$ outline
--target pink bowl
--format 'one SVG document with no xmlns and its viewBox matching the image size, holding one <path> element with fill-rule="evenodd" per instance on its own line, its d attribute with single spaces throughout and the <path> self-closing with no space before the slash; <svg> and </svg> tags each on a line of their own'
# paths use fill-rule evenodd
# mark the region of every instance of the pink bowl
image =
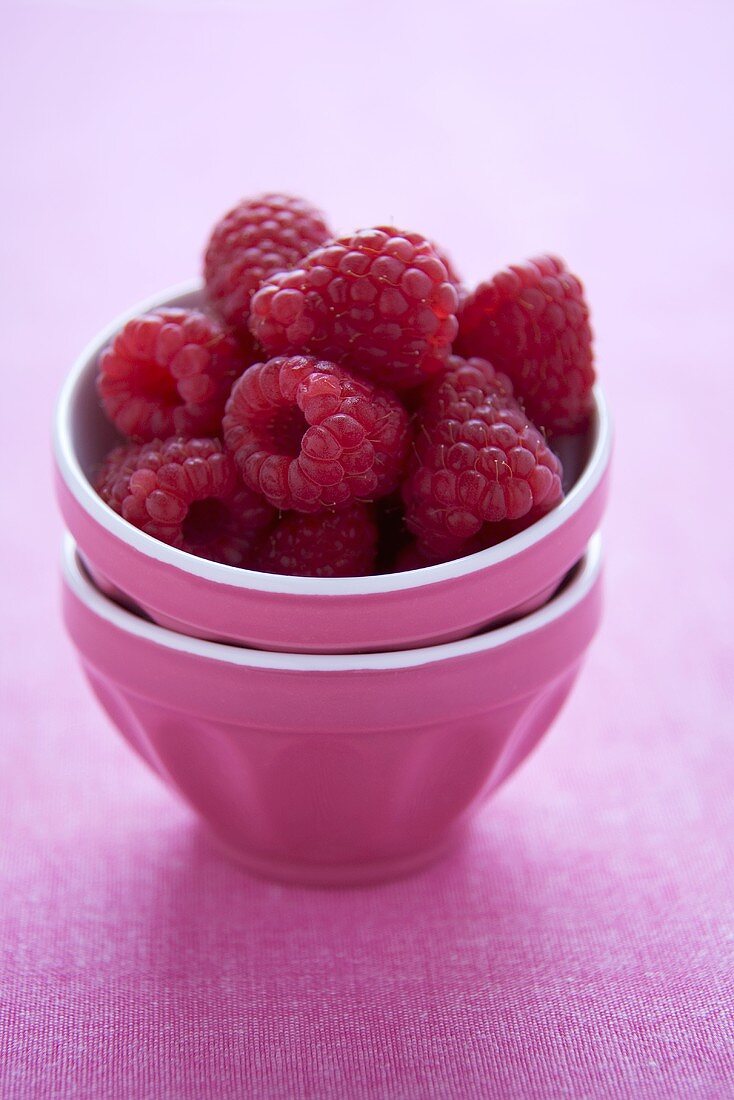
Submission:
<svg viewBox="0 0 734 1100">
<path fill-rule="evenodd" d="M 544 734 L 567 697 L 600 618 L 600 541 L 597 535 L 571 579 L 546 606 L 520 621 L 459 642 L 399 652 L 333 656 L 263 652 L 207 642 L 168 631 L 125 610 L 96 590 L 84 571 L 69 537 L 64 552 L 64 610 L 66 624 L 92 687 L 114 724 L 137 752 L 202 818 L 232 853 L 253 871 L 288 880 L 328 884 L 373 881 L 409 871 L 442 852 L 460 833 L 469 816 L 511 774 Z"/>
<path fill-rule="evenodd" d="M 494 548 L 451 562 L 413 571 L 373 577 L 331 580 L 276 576 L 205 561 L 165 545 L 132 527 L 101 501 L 88 479 L 116 436 L 99 409 L 94 382 L 99 352 L 130 315 L 165 304 L 188 305 L 201 303 L 201 290 L 191 287 L 162 294 L 117 319 L 89 345 L 73 367 L 59 400 L 54 431 L 58 498 L 63 516 L 93 577 L 106 592 L 122 595 L 160 624 L 186 634 L 273 650 L 335 653 L 408 648 L 453 640 L 542 606 L 581 555 L 600 522 L 606 501 L 612 430 L 601 391 L 597 389 L 595 414 L 587 436 L 558 440 L 567 476 L 567 495 L 560 507 L 523 533 Z"/>
</svg>

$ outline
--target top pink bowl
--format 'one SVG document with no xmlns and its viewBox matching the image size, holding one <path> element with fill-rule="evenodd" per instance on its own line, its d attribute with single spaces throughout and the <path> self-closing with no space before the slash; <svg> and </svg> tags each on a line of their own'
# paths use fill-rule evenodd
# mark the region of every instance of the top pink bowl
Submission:
<svg viewBox="0 0 734 1100">
<path fill-rule="evenodd" d="M 89 344 L 74 365 L 60 395 L 55 422 L 55 454 L 58 498 L 63 517 L 93 575 L 105 590 L 121 594 L 162 625 L 193 636 L 280 651 L 340 653 L 401 649 L 453 641 L 492 624 L 525 614 L 545 602 L 569 570 L 582 556 L 591 536 L 598 528 L 606 501 L 612 430 L 601 389 L 595 391 L 595 412 L 587 435 L 557 440 L 566 475 L 566 498 L 556 510 L 522 533 L 500 545 L 459 560 L 407 572 L 359 578 L 327 579 L 278 576 L 209 562 L 163 544 L 130 525 L 103 503 L 93 488 L 89 476 L 118 437 L 100 409 L 95 388 L 96 361 L 102 349 L 131 316 L 164 305 L 193 306 L 202 304 L 201 286 L 193 284 L 168 291 L 138 305 L 114 321 Z"/>
</svg>

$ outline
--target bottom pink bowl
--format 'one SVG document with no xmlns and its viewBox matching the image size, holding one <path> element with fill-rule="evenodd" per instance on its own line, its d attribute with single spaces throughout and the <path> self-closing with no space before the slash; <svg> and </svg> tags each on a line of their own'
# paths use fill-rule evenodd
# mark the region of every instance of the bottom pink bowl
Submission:
<svg viewBox="0 0 734 1100">
<path fill-rule="evenodd" d="M 203 819 L 229 850 L 252 871 L 283 879 L 320 884 L 344 884 L 380 880 L 412 870 L 438 855 L 458 836 L 471 813 L 514 771 L 546 731 L 568 695 L 601 614 L 600 541 L 597 535 L 571 578 L 546 606 L 517 622 L 462 641 L 407 651 L 336 656 L 263 652 L 204 641 L 171 632 L 125 610 L 98 591 L 81 568 L 73 541 L 67 537 L 64 554 L 64 612 L 66 625 L 94 691 L 113 722 L 136 751 Z"/>
</svg>

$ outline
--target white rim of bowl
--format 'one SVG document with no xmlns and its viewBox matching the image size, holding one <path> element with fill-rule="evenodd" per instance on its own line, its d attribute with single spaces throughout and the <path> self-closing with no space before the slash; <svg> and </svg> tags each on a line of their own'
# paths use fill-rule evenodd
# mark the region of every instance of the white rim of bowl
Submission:
<svg viewBox="0 0 734 1100">
<path fill-rule="evenodd" d="M 67 533 L 63 538 L 62 565 L 65 582 L 74 594 L 93 614 L 125 632 L 163 647 L 195 656 L 238 666 L 281 671 L 334 672 L 393 670 L 421 666 L 498 648 L 535 631 L 564 616 L 583 600 L 598 579 L 602 561 L 602 541 L 599 533 L 593 536 L 576 574 L 561 593 L 537 610 L 510 624 L 462 640 L 409 650 L 359 654 L 302 654 L 250 649 L 200 639 L 174 632 L 140 617 L 120 606 L 99 591 L 83 570 L 73 537 Z"/>
<path fill-rule="evenodd" d="M 594 388 L 597 429 L 591 453 L 580 476 L 560 505 L 530 527 L 501 544 L 456 560 L 407 571 L 359 578 L 307 578 L 275 575 L 226 565 L 201 559 L 159 541 L 132 526 L 101 500 L 82 470 L 74 448 L 70 430 L 70 411 L 79 380 L 89 363 L 133 316 L 163 306 L 194 305 L 203 288 L 200 281 L 191 281 L 168 289 L 137 304 L 119 316 L 93 338 L 75 361 L 64 383 L 56 407 L 54 426 L 54 454 L 65 484 L 81 507 L 103 528 L 141 554 L 208 581 L 246 589 L 283 594 L 311 596 L 373 595 L 428 586 L 464 576 L 495 565 L 526 550 L 549 535 L 578 510 L 600 482 L 607 467 L 611 450 L 612 432 L 610 415 L 602 389 L 598 384 Z"/>
</svg>

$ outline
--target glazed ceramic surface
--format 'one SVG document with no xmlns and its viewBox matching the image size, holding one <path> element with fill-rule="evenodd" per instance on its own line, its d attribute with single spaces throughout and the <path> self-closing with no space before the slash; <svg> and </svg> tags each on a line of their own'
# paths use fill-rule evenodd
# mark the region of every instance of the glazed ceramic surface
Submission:
<svg viewBox="0 0 734 1100">
<path fill-rule="evenodd" d="M 553 593 L 569 568 L 579 560 L 601 519 L 606 499 L 612 433 L 602 394 L 597 389 L 593 422 L 587 436 L 557 440 L 567 478 L 567 496 L 559 508 L 526 531 L 499 546 L 459 560 L 409 572 L 363 578 L 330 580 L 278 576 L 211 563 L 170 547 L 135 529 L 101 501 L 90 484 L 96 465 L 118 438 L 99 408 L 94 382 L 99 352 L 130 315 L 164 304 L 195 305 L 201 302 L 200 290 L 188 288 L 143 303 L 116 321 L 90 344 L 72 369 L 58 404 L 55 437 L 58 497 L 64 518 L 97 582 L 108 592 L 117 592 L 161 624 L 186 634 L 274 650 L 335 653 L 408 648 L 452 640 L 537 608 Z"/>
<path fill-rule="evenodd" d="M 85 573 L 70 537 L 64 551 L 64 619 L 91 685 L 111 719 L 134 749 L 204 820 L 229 849 L 254 871 L 305 882 L 331 883 L 369 881 L 401 873 L 430 859 L 450 843 L 472 812 L 516 768 L 545 733 L 568 694 L 600 617 L 600 543 L 597 535 L 581 565 L 552 602 L 522 620 L 463 641 L 406 651 L 357 655 L 302 655 L 249 650 L 195 639 L 168 631 L 127 611 L 99 592 Z"/>
</svg>

